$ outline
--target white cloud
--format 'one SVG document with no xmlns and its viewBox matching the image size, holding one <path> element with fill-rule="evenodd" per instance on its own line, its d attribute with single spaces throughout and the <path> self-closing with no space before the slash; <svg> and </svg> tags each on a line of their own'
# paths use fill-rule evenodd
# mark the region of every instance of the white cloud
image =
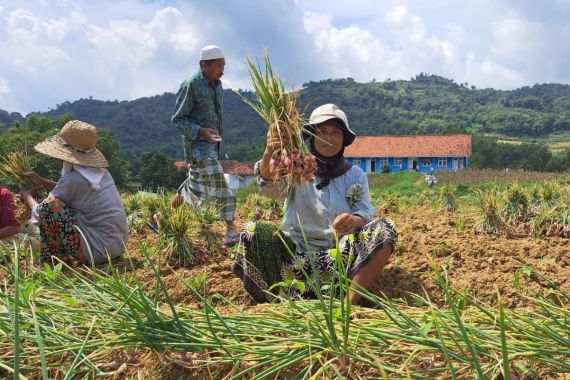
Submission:
<svg viewBox="0 0 570 380">
<path fill-rule="evenodd" d="M 7 80 L 3 78 L 0 78 L 0 94 L 9 94 L 11 91 L 11 89 Z"/>
<path fill-rule="evenodd" d="M 469 52 L 464 65 L 464 72 L 459 74 L 460 82 L 467 82 L 481 88 L 506 88 L 511 89 L 519 86 L 524 83 L 524 78 L 522 74 L 514 70 L 506 68 L 491 60 L 485 59 L 481 61 L 477 61 L 475 52 Z"/>
<path fill-rule="evenodd" d="M 18 9 L 11 12 L 6 19 L 6 25 L 7 39 L 0 43 L 1 50 L 5 53 L 0 57 L 0 61 L 8 68 L 22 70 L 32 75 L 38 75 L 43 67 L 48 67 L 52 65 L 61 65 L 62 62 L 71 60 L 70 56 L 57 44 L 65 35 L 67 31 L 67 20 L 63 19 L 45 21 L 40 19 L 31 12 L 23 9 Z"/>
<path fill-rule="evenodd" d="M 55 106 L 59 102 L 90 96 L 105 99 L 130 99 L 175 90 L 188 72 L 190 62 L 197 64 L 197 54 L 203 38 L 201 31 L 174 7 L 158 9 L 146 19 L 126 19 L 110 20 L 107 24 L 90 22 L 89 17 L 80 9 L 75 9 L 66 15 L 53 19 L 43 17 L 25 9 L 16 9 L 10 12 L 5 21 L 6 38 L 0 38 L 0 70 L 24 84 L 26 88 L 13 88 L 14 95 L 22 98 L 17 110 L 40 110 Z M 35 104 L 30 108 L 30 97 L 23 98 L 26 92 L 36 94 Z M 0 108 L 7 102 L 12 103 L 0 97 Z"/>
<path fill-rule="evenodd" d="M 374 70 L 369 70 L 373 64 L 380 73 L 388 62 L 392 66 L 398 66 L 399 58 L 399 53 L 388 51 L 385 46 L 368 31 L 361 29 L 357 26 L 350 26 L 346 28 L 340 29 L 334 27 L 329 16 L 306 12 L 304 19 L 305 30 L 312 36 L 317 53 L 323 61 L 323 66 L 332 77 L 354 77 L 359 80 L 374 74 Z M 383 66 L 376 66 L 379 62 Z"/>
<path fill-rule="evenodd" d="M 511 14 L 493 25 L 492 33 L 495 40 L 492 46 L 493 53 L 504 58 L 518 60 L 522 56 L 528 57 L 535 53 L 541 49 L 542 37 L 544 31 L 541 23 L 524 19 Z"/>
<path fill-rule="evenodd" d="M 399 5 L 390 9 L 384 17 L 390 36 L 377 37 L 373 32 L 354 25 L 343 28 L 335 28 L 330 15 L 307 12 L 304 19 L 305 30 L 312 36 L 315 48 L 323 57 L 323 65 L 328 66 L 332 77 L 347 76 L 362 81 L 368 81 L 374 78 L 382 80 L 389 78 L 394 79 L 408 79 L 421 72 L 425 72 L 445 76 L 461 83 L 466 81 L 480 87 L 489 87 L 512 88 L 524 83 L 524 78 L 520 73 L 489 58 L 477 59 L 475 52 L 468 52 L 463 54 L 464 32 L 460 25 L 450 24 L 443 28 L 444 38 L 429 33 L 425 24 L 420 17 L 409 13 L 405 6 Z"/>
<path fill-rule="evenodd" d="M 512 11 L 493 24 L 492 34 L 493 38 L 491 42 L 493 55 L 507 66 L 518 67 L 523 74 L 525 84 L 540 82 L 570 82 L 570 74 L 567 68 L 567 63 L 570 59 L 570 47 L 567 42 L 570 38 L 570 22 L 543 22 L 532 19 L 530 15 L 524 16 Z"/>
<path fill-rule="evenodd" d="M 45 110 L 61 102 L 91 96 L 101 99 L 131 99 L 176 90 L 185 76 L 197 70 L 197 55 L 202 44 L 215 43 L 223 47 L 227 57 L 224 87 L 249 88 L 248 72 L 244 64 L 244 51 L 259 57 L 263 46 L 269 47 L 273 65 L 289 83 L 351 76 L 358 81 L 410 78 L 421 72 L 432 73 L 480 87 L 511 88 L 546 81 L 569 83 L 570 77 L 566 62 L 570 61 L 570 45 L 569 0 L 559 0 L 538 4 L 508 0 L 465 2 L 443 0 L 427 3 L 422 0 L 361 0 L 348 4 L 339 0 L 283 0 L 269 3 L 264 0 L 245 0 L 238 2 L 207 2 L 171 0 L 102 0 L 95 2 L 84 0 L 30 0 L 25 3 L 15 0 L 0 0 L 0 72 L 5 81 L 0 83 L 0 109 L 23 111 Z"/>
<path fill-rule="evenodd" d="M 406 15 L 407 13 L 407 9 L 404 5 L 400 5 L 392 8 L 384 17 L 385 21 L 392 23 L 401 23 Z"/>
</svg>

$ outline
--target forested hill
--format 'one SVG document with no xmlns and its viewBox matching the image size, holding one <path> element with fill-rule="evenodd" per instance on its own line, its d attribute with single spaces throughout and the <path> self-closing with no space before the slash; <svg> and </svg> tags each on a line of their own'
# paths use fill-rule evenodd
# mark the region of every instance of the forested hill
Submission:
<svg viewBox="0 0 570 380">
<path fill-rule="evenodd" d="M 0 133 L 2 129 L 2 126 L 7 127 L 12 125 L 13 123 L 18 122 L 24 122 L 25 118 L 20 114 L 15 112 L 11 113 L 8 112 L 0 109 Z"/>
<path fill-rule="evenodd" d="M 166 93 L 158 96 L 137 99 L 132 101 L 103 101 L 91 99 L 83 99 L 58 105 L 57 109 L 41 114 L 53 116 L 70 113 L 76 118 L 92 123 L 98 127 L 105 128 L 111 130 L 115 139 L 119 142 L 128 159 L 136 162 L 144 152 L 154 149 L 162 152 L 175 159 L 183 159 L 182 139 L 176 128 L 170 121 L 176 98 L 175 94 Z M 253 110 L 243 102 L 233 90 L 224 90 L 224 108 L 223 112 L 224 124 L 223 142 L 225 151 L 234 159 L 248 160 L 247 154 L 265 132 L 264 125 L 261 120 Z"/>
<path fill-rule="evenodd" d="M 337 102 L 342 105 L 360 134 L 395 134 L 442 133 L 449 129 L 476 133 L 480 132 L 501 134 L 515 136 L 542 136 L 557 131 L 570 131 L 570 86 L 558 84 L 542 84 L 510 91 L 503 91 L 491 89 L 477 89 L 467 84 L 459 84 L 441 77 L 422 74 L 409 81 L 394 81 L 357 83 L 350 79 L 321 81 L 317 83 L 311 82 L 305 85 L 302 96 L 304 102 L 321 97 L 320 102 Z"/>
<path fill-rule="evenodd" d="M 359 134 L 399 134 L 465 132 L 476 133 L 491 133 L 520 137 L 541 137 L 557 131 L 570 131 L 570 85 L 542 84 L 510 91 L 503 91 L 491 89 L 477 89 L 465 83 L 459 84 L 438 76 L 421 74 L 410 80 L 358 83 L 349 78 L 305 83 L 301 91 L 299 105 L 307 117 L 313 108 L 323 103 L 332 102 L 338 104 L 347 114 L 354 130 Z M 70 113 L 76 118 L 90 122 L 100 127 L 110 129 L 130 160 L 136 161 L 145 150 L 157 149 L 173 158 L 182 158 L 181 137 L 169 122 L 176 96 L 170 93 L 161 95 L 129 101 L 105 101 L 85 99 L 64 103 L 41 115 L 59 115 Z M 224 90 L 224 147 L 232 160 L 251 160 L 259 156 L 261 141 L 266 129 L 257 115 L 231 90 Z M 0 123 L 8 124 L 3 118 L 7 113 L 0 112 Z"/>
</svg>

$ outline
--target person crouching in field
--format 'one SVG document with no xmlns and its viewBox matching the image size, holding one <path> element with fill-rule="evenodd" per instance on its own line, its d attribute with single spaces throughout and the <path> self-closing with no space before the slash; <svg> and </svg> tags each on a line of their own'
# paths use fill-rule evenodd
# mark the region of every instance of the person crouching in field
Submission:
<svg viewBox="0 0 570 380">
<path fill-rule="evenodd" d="M 54 257 L 71 264 L 78 262 L 91 264 L 98 264 L 107 262 L 122 255 L 128 239 L 127 218 L 117 189 L 113 179 L 107 170 L 108 164 L 106 159 L 96 147 L 97 131 L 95 127 L 82 121 L 72 120 L 65 124 L 59 133 L 36 145 L 34 150 L 63 161 L 63 168 L 61 178 L 56 182 L 41 177 L 34 172 L 24 174 L 37 184 L 50 192 L 47 198 L 39 204 L 33 197 L 30 189 L 22 189 L 20 196 L 32 210 L 32 221 L 39 225 L 41 240 L 41 262 L 51 262 Z"/>
<path fill-rule="evenodd" d="M 0 186 L 0 240 L 2 240 L 10 238 L 17 234 L 20 230 L 20 225 L 16 218 L 15 211 L 15 207 L 13 195 L 7 188 Z"/>
<path fill-rule="evenodd" d="M 271 285 L 289 279 L 294 279 L 305 284 L 303 294 L 295 285 L 288 289 L 289 295 L 313 298 L 317 295 L 305 275 L 318 276 L 323 286 L 334 277 L 334 251 L 340 253 L 352 283 L 349 296 L 353 304 L 359 303 L 361 295 L 355 290 L 362 288 L 368 289 L 377 278 L 391 255 L 397 240 L 397 233 L 393 222 L 384 218 L 372 220 L 375 211 L 370 201 L 367 177 L 362 169 L 347 162 L 344 157 L 344 149 L 354 141 L 356 135 L 350 128 L 345 113 L 333 104 L 325 104 L 315 109 L 310 116 L 309 124 L 304 127 L 303 135 L 317 161 L 316 181 L 302 183 L 294 188 L 290 194 L 285 193 L 285 182 L 269 163 L 275 148 L 268 142 L 262 158 L 256 165 L 261 193 L 274 198 L 285 198 L 285 215 L 280 229 L 267 223 L 259 222 L 248 222 L 240 236 L 240 244 L 233 271 L 242 281 L 245 288 L 256 302 L 267 302 L 275 298 L 269 290 Z M 335 235 L 340 239 L 337 251 Z"/>
</svg>

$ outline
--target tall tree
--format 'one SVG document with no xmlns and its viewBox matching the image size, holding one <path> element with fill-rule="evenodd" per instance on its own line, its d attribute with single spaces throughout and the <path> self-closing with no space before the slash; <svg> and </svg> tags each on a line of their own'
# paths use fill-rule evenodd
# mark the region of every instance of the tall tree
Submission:
<svg viewBox="0 0 570 380">
<path fill-rule="evenodd" d="M 143 155 L 142 155 L 138 172 L 138 177 L 141 187 L 153 191 L 160 189 L 172 190 L 177 188 L 186 178 L 187 169 L 177 169 L 173 161 L 165 155 L 155 150 L 144 153 Z"/>
</svg>

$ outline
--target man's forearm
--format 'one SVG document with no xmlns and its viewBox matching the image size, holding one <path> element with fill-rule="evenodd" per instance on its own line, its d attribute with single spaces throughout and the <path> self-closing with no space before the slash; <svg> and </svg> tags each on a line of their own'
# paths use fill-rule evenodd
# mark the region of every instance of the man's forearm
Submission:
<svg viewBox="0 0 570 380">
<path fill-rule="evenodd" d="M 191 122 L 186 120 L 182 120 L 178 119 L 180 120 L 175 120 L 174 122 L 177 128 L 183 136 L 190 140 L 194 140 L 195 139 L 199 136 L 199 132 L 201 128 L 200 125 Z"/>
</svg>

